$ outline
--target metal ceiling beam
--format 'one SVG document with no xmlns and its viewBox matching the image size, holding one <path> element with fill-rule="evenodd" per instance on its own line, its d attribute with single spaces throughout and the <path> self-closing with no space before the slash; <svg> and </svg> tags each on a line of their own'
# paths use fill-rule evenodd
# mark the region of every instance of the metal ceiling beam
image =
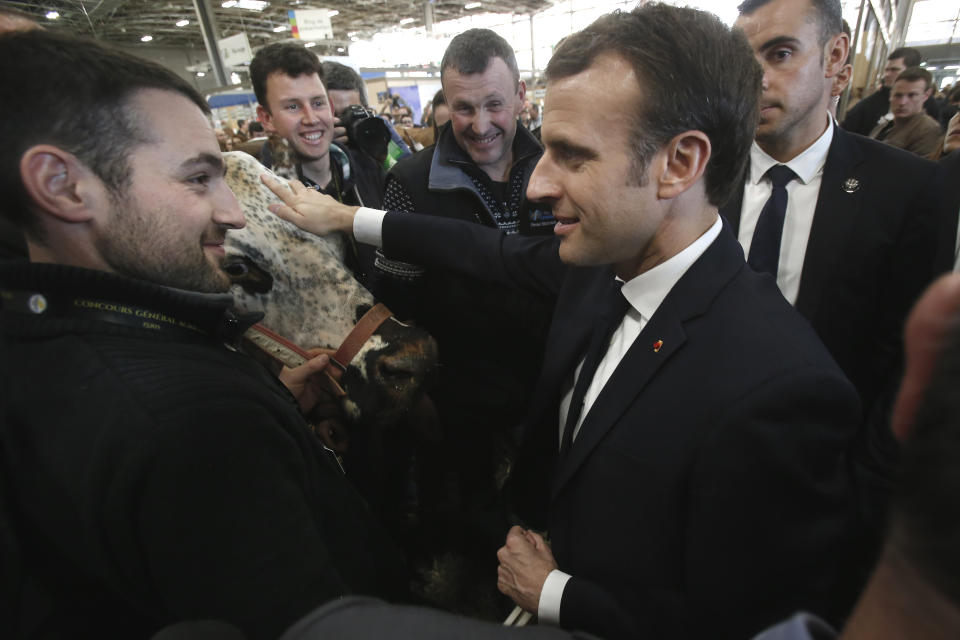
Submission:
<svg viewBox="0 0 960 640">
<path fill-rule="evenodd" d="M 86 12 L 90 17 L 97 17 L 101 15 L 108 15 L 121 6 L 126 3 L 126 0 L 100 0 L 94 7 Z"/>
<path fill-rule="evenodd" d="M 204 42 L 216 81 L 220 85 L 227 85 L 227 78 L 223 62 L 219 49 L 216 24 L 214 14 L 208 0 L 193 0 L 194 7 L 201 27 Z"/>
</svg>

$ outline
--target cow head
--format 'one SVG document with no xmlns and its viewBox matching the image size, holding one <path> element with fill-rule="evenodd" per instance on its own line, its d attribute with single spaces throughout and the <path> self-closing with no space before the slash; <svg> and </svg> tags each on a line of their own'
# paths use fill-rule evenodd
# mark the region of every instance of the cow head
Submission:
<svg viewBox="0 0 960 640">
<path fill-rule="evenodd" d="M 248 222 L 244 229 L 229 231 L 226 242 L 227 268 L 235 283 L 232 290 L 238 309 L 246 311 L 262 311 L 265 315 L 261 324 L 302 348 L 337 348 L 362 316 L 375 303 L 372 295 L 358 283 L 344 265 L 345 239 L 337 234 L 321 238 L 302 231 L 272 214 L 266 206 L 280 201 L 261 183 L 259 175 L 269 172 L 252 157 L 242 152 L 224 153 L 227 168 L 226 179 L 238 200 Z M 425 331 L 390 318 L 382 325 L 347 366 L 341 382 L 347 395 L 343 403 L 344 412 L 350 420 L 379 425 L 391 424 L 412 407 L 420 398 L 424 384 L 437 359 L 436 344 Z"/>
</svg>

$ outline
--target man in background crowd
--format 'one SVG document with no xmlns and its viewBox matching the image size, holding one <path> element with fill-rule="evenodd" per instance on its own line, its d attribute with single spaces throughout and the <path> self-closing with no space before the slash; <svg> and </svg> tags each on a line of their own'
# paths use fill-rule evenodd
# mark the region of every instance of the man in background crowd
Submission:
<svg viewBox="0 0 960 640">
<path fill-rule="evenodd" d="M 250 75 L 258 103 L 258 117 L 268 132 L 285 138 L 296 157 L 296 177 L 309 187 L 330 195 L 343 203 L 360 206 L 379 207 L 382 202 L 384 172 L 373 158 L 332 143 L 335 131 L 334 113 L 324 85 L 323 67 L 319 59 L 299 43 L 275 43 L 260 49 L 250 64 Z M 369 249 L 351 245 L 347 263 L 359 281 L 369 288 L 374 255 Z"/>
<path fill-rule="evenodd" d="M 938 121 L 932 118 L 924 112 L 923 104 L 931 97 L 933 78 L 929 71 L 920 67 L 910 67 L 899 75 L 893 85 L 890 98 L 891 111 L 893 115 L 892 121 L 880 124 L 870 133 L 870 137 L 884 142 L 892 146 L 932 159 L 938 155 L 943 141 L 943 131 Z"/>
<path fill-rule="evenodd" d="M 858 103 L 847 112 L 841 124 L 842 128 L 853 133 L 867 136 L 890 111 L 890 92 L 898 75 L 909 67 L 919 66 L 921 61 L 921 55 L 916 49 L 905 47 L 896 49 L 889 54 L 884 71 L 881 87 Z"/>
</svg>

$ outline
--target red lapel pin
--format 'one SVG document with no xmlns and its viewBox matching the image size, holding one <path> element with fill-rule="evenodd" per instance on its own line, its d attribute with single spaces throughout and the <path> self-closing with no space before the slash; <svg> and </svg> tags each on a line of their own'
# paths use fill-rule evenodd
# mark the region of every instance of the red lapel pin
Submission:
<svg viewBox="0 0 960 640">
<path fill-rule="evenodd" d="M 660 350 L 663 344 L 663 340 L 658 340 L 653 343 L 653 350 L 656 354 Z"/>
</svg>

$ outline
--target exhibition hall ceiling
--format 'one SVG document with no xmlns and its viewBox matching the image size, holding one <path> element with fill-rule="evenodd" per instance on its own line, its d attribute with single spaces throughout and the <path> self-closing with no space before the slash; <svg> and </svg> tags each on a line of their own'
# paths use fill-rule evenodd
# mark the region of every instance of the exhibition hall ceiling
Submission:
<svg viewBox="0 0 960 640">
<path fill-rule="evenodd" d="M 37 21 L 51 29 L 63 29 L 123 45 L 138 45 L 149 35 L 149 45 L 177 47 L 190 46 L 204 47 L 193 0 L 4 0 L 1 4 L 36 16 Z M 325 3 L 300 1 L 264 2 L 210 0 L 220 38 L 245 31 L 253 48 L 266 43 L 290 38 L 288 11 L 294 10 L 325 9 L 330 10 L 334 41 L 339 43 L 368 38 L 377 32 L 425 26 L 425 0 L 334 0 Z M 530 14 L 553 6 L 551 0 L 485 0 L 481 2 L 436 0 L 431 2 L 434 23 L 481 13 Z M 262 10 L 246 8 L 261 6 Z"/>
</svg>

